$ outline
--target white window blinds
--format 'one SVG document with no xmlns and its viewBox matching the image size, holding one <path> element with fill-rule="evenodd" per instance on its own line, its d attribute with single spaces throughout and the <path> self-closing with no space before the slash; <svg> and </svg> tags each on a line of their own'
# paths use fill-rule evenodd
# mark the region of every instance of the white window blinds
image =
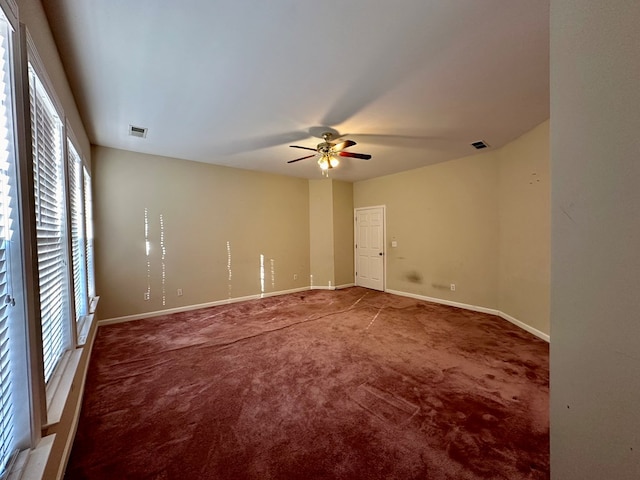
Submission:
<svg viewBox="0 0 640 480">
<path fill-rule="evenodd" d="M 90 299 L 96 297 L 94 269 L 94 248 L 93 243 L 92 190 L 91 178 L 87 169 L 83 167 L 85 211 L 86 239 L 86 255 L 87 275 L 88 295 Z"/>
<path fill-rule="evenodd" d="M 69 346 L 68 274 L 66 264 L 65 231 L 64 185 L 62 153 L 62 123 L 56 112 L 52 102 L 33 67 L 29 64 L 30 105 L 31 109 L 35 207 L 41 320 L 45 382 L 48 382 L 59 361 Z"/>
<path fill-rule="evenodd" d="M 84 203 L 83 192 L 82 169 L 82 162 L 72 142 L 67 138 L 70 208 L 71 230 L 71 244 L 73 279 L 75 307 L 75 319 L 78 323 L 83 316 L 87 315 L 88 311 L 87 266 L 86 259 Z"/>
<path fill-rule="evenodd" d="M 8 126 L 9 121 L 6 103 L 9 98 L 7 80 L 6 61 L 7 41 L 6 34 L 7 26 L 0 11 L 0 94 L 2 98 L 2 104 L 0 108 L 0 276 L 0 424 L 1 431 L 0 446 L 0 474 L 4 471 L 13 449 L 14 418 L 13 409 L 13 393 L 10 355 L 12 347 L 9 317 L 11 313 L 10 302 L 10 286 L 8 281 L 9 269 L 9 247 L 11 240 L 11 220 L 12 200 L 9 134 Z"/>
<path fill-rule="evenodd" d="M 4 478 L 10 465 L 10 461 L 17 450 L 28 446 L 30 431 L 29 417 L 25 407 L 28 402 L 28 385 L 24 382 L 26 363 L 26 339 L 24 309 L 21 300 L 22 296 L 21 255 L 19 224 L 16 187 L 17 177 L 15 166 L 15 135 L 13 117 L 13 98 L 11 86 L 11 45 L 12 29 L 3 11 L 0 7 L 0 478 Z"/>
<path fill-rule="evenodd" d="M 92 232 L 90 222 L 90 179 L 76 150 L 69 144 L 69 159 L 64 158 L 65 137 L 61 109 L 57 109 L 43 67 L 26 33 L 26 45 L 16 46 L 12 42 L 21 38 L 14 29 L 19 27 L 16 4 L 11 0 L 0 0 L 0 480 L 16 473 L 11 471 L 12 459 L 38 441 L 45 416 L 44 405 L 53 395 L 63 370 L 60 361 L 71 346 L 74 318 L 72 299 L 78 294 L 76 317 L 88 318 L 89 296 L 93 290 L 93 267 Z M 42 339 L 33 338 L 27 331 L 34 323 L 27 320 L 27 308 L 33 300 L 38 305 Z M 28 48 L 29 69 L 15 69 L 14 48 Z M 33 185 L 23 169 L 28 161 L 18 162 L 23 145 L 32 149 L 32 164 L 27 167 L 29 172 L 33 169 Z M 23 125 L 23 102 L 30 102 L 31 132 L 16 129 L 16 125 Z M 23 73 L 28 74 L 29 86 L 28 92 L 12 87 L 24 83 Z M 26 250 L 33 253 L 38 269 L 32 269 L 32 254 L 24 255 Z M 34 198 L 21 203 L 32 190 Z M 42 347 L 42 365 L 38 362 Z M 85 320 L 84 327 L 88 330 L 89 322 Z"/>
</svg>

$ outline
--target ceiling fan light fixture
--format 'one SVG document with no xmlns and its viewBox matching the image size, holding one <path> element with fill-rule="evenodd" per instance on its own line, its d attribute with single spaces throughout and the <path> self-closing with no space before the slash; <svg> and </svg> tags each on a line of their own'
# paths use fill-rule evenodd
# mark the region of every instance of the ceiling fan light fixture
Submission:
<svg viewBox="0 0 640 480">
<path fill-rule="evenodd" d="M 330 162 L 327 156 L 321 156 L 319 160 L 318 159 L 318 163 L 322 171 L 323 170 L 324 171 L 329 169 L 330 168 L 331 168 Z"/>
<path fill-rule="evenodd" d="M 339 159 L 334 156 L 329 154 L 325 154 L 320 157 L 318 161 L 318 164 L 322 171 L 326 171 L 333 168 L 337 167 L 340 163 Z"/>
</svg>

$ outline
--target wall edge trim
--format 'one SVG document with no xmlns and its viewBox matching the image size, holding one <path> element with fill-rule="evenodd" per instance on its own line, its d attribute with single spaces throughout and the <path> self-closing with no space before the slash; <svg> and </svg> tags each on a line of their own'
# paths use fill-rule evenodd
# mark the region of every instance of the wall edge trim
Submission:
<svg viewBox="0 0 640 480">
<path fill-rule="evenodd" d="M 311 290 L 336 290 L 343 289 L 356 286 L 355 283 L 347 283 L 349 284 L 345 284 L 330 286 L 312 286 L 308 288 Z"/>
<path fill-rule="evenodd" d="M 293 289 L 239 297 L 232 298 L 199 304 L 185 306 L 162 310 L 105 319 L 98 321 L 98 326 L 102 326 L 119 323 L 155 317 L 205 308 L 229 304 L 287 294 L 310 290 L 310 287 L 302 287 Z"/>
<path fill-rule="evenodd" d="M 497 316 L 515 325 L 541 339 L 549 343 L 550 341 L 550 336 L 539 330 L 499 310 L 458 302 L 401 291 L 388 289 L 384 292 L 392 294 L 416 299 L 445 305 L 483 313 L 485 313 Z"/>
<path fill-rule="evenodd" d="M 98 321 L 98 326 L 101 326 L 161 316 L 175 313 L 179 313 L 204 308 L 281 295 L 309 290 L 333 290 L 352 287 L 356 285 L 353 284 L 346 284 L 338 286 L 312 286 L 280 291 L 233 298 L 205 303 L 163 310 L 106 319 Z M 406 292 L 386 288 L 385 292 L 392 294 L 421 300 L 488 314 L 495 315 L 517 326 L 539 338 L 550 343 L 550 336 L 523 322 L 510 315 L 499 310 L 458 302 Z"/>
<path fill-rule="evenodd" d="M 550 335 L 544 333 L 544 332 L 540 331 L 533 327 L 519 320 L 504 312 L 498 311 L 498 316 L 516 325 L 550 344 Z"/>
</svg>

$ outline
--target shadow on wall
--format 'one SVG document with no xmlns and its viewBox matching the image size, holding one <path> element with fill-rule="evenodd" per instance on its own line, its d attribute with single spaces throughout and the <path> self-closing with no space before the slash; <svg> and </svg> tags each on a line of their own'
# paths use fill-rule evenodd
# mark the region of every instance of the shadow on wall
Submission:
<svg viewBox="0 0 640 480">
<path fill-rule="evenodd" d="M 405 272 L 404 277 L 408 282 L 415 284 L 424 284 L 423 276 L 420 272 L 416 270 Z M 449 290 L 451 287 L 449 285 L 434 283 L 430 285 L 435 289 Z"/>
<path fill-rule="evenodd" d="M 415 270 L 408 272 L 405 275 L 406 280 L 411 283 L 418 284 L 422 284 L 423 282 L 423 277 L 421 273 Z"/>
</svg>

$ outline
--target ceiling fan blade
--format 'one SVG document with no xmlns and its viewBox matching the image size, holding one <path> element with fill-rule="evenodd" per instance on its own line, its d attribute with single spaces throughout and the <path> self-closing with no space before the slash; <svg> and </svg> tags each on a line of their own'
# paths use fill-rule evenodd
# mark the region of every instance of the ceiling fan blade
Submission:
<svg viewBox="0 0 640 480">
<path fill-rule="evenodd" d="M 315 155 L 314 153 L 313 155 L 311 155 L 303 157 L 286 162 L 288 163 L 293 163 L 309 158 L 316 156 Z"/>
<path fill-rule="evenodd" d="M 367 154 L 362 154 L 349 152 L 341 151 L 342 152 L 337 152 L 337 155 L 344 157 L 358 158 L 359 159 L 367 160 L 371 159 L 371 155 Z"/>
<path fill-rule="evenodd" d="M 356 142 L 351 140 L 346 140 L 342 142 L 337 144 L 333 145 L 333 150 L 337 152 L 346 148 L 356 145 Z"/>
<path fill-rule="evenodd" d="M 303 149 L 307 150 L 316 151 L 318 150 L 315 148 L 304 147 L 302 146 L 290 145 L 291 148 L 296 148 Z"/>
</svg>

